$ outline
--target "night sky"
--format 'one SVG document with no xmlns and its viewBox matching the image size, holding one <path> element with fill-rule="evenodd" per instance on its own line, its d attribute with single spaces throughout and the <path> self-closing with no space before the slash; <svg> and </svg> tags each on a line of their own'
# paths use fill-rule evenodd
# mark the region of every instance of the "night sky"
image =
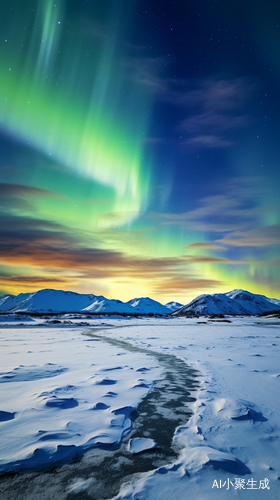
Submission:
<svg viewBox="0 0 280 500">
<path fill-rule="evenodd" d="M 185 303 L 201 293 L 217 293 L 239 288 L 280 298 L 280 4 L 274 0 L 171 0 L 167 1 L 149 0 L 10 0 L 1 4 L 0 21 L 0 254 L 0 294 L 32 292 L 42 288 L 56 288 L 126 300 L 145 295 L 163 302 L 175 300 Z"/>
</svg>

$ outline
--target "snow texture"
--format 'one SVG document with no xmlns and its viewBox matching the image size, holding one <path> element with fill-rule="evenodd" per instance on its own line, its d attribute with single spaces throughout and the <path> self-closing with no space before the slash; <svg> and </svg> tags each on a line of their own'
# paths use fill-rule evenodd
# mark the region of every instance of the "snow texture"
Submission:
<svg viewBox="0 0 280 500">
<path fill-rule="evenodd" d="M 119 500 L 131 500 L 135 499 L 160 500 L 167 498 L 182 500 L 189 497 L 195 500 L 230 499 L 239 498 L 239 494 L 249 499 L 266 499 L 278 500 L 280 496 L 280 400 L 279 396 L 280 368 L 279 362 L 280 346 L 280 322 L 272 319 L 233 318 L 230 324 L 209 321 L 204 324 L 193 318 L 177 318 L 172 325 L 164 319 L 160 320 L 148 329 L 142 326 L 115 331 L 114 336 L 125 339 L 127 335 L 134 345 L 149 343 L 151 349 L 157 349 L 162 352 L 173 354 L 180 352 L 179 356 L 201 372 L 201 387 L 196 394 L 197 400 L 192 405 L 193 415 L 187 424 L 177 428 L 173 440 L 174 447 L 178 452 L 178 459 L 173 463 L 146 474 L 135 482 L 129 481 L 123 485 L 119 494 L 115 498 Z M 242 484 L 243 491 L 239 491 L 238 484 Z M 152 335 L 158 339 L 153 340 Z"/>
<path fill-rule="evenodd" d="M 1 329 L 1 376 L 9 375 L 0 385 L 1 470 L 6 471 L 67 459 L 72 453 L 98 447 L 112 450 L 131 429 L 131 413 L 160 376 L 160 368 L 154 367 L 155 359 L 144 354 L 140 349 L 176 356 L 200 372 L 200 387 L 193 392 L 196 401 L 188 404 L 193 412 L 190 420 L 176 428 L 172 444 L 177 454 L 173 461 L 141 475 L 125 478 L 119 494 L 114 498 L 120 500 L 184 500 L 188 498 L 204 500 L 245 498 L 249 500 L 278 500 L 280 496 L 280 370 L 280 321 L 274 318 L 232 317 L 230 323 L 210 320 L 202 322 L 194 318 L 176 317 L 172 319 L 110 319 L 110 324 L 102 325 L 96 320 L 96 334 L 128 343 L 133 346 L 133 350 L 126 350 L 99 339 L 82 336 L 83 328 L 30 327 Z M 94 480 L 88 466 L 86 475 L 71 478 L 59 498 L 66 499 L 67 492 L 76 493 L 94 491 Z M 140 440 L 130 442 L 131 450 L 142 448 L 139 459 L 149 453 L 156 453 L 157 448 L 148 450 L 146 436 L 139 436 Z M 151 434 L 149 440 L 156 441 Z"/>
<path fill-rule="evenodd" d="M 16 470 L 58 461 L 70 457 L 74 454 L 95 447 L 113 448 L 119 445 L 123 436 L 128 433 L 132 425 L 130 416 L 141 400 L 151 389 L 154 379 L 159 373 L 159 369 L 152 366 L 154 359 L 139 353 L 126 355 L 120 348 L 87 338 L 70 328 L 66 330 L 52 329 L 16 329 L 8 328 L 0 330 L 0 392 L 0 471 Z M 139 383 L 139 367 L 146 367 L 144 383 Z M 121 358 L 123 363 L 119 364 L 118 354 L 124 354 Z M 109 369 L 110 377 L 105 374 Z"/>
</svg>

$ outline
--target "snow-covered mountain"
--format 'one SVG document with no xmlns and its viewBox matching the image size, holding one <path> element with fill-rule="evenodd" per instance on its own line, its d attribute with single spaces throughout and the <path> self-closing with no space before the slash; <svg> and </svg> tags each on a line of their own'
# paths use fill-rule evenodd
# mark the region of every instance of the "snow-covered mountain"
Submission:
<svg viewBox="0 0 280 500">
<path fill-rule="evenodd" d="M 184 306 L 177 302 L 170 302 L 164 305 L 147 297 L 145 298 L 137 298 L 124 302 L 90 294 L 79 294 L 74 292 L 48 289 L 44 289 L 33 293 L 22 293 L 17 296 L 11 295 L 7 295 L 0 297 L 0 313 L 7 312 L 15 313 L 19 312 L 26 313 L 70 313 L 121 314 L 130 315 L 141 314 L 139 315 L 152 314 L 179 316 L 228 315 L 255 315 L 280 310 L 280 300 L 276 299 L 270 299 L 262 295 L 255 294 L 242 290 L 235 290 L 222 294 L 204 294 L 197 297 L 188 304 Z"/>
<path fill-rule="evenodd" d="M 226 315 L 256 315 L 273 311 L 280 310 L 280 301 L 276 299 L 270 299 L 262 295 L 255 294 L 242 290 L 234 290 L 223 294 L 204 294 L 197 297 L 188 304 L 173 312 L 171 316 L 191 316 Z"/>
<path fill-rule="evenodd" d="M 135 313 L 140 314 L 150 314 L 148 313 L 157 314 L 168 314 L 170 311 L 168 307 L 163 305 L 156 301 L 147 297 L 145 298 L 136 298 L 131 300 L 126 304 L 129 304 L 133 308 Z"/>
<path fill-rule="evenodd" d="M 171 312 L 175 311 L 184 306 L 182 305 L 184 304 L 182 304 L 178 302 L 172 301 L 165 304 L 165 308 L 166 306 L 170 311 Z"/>
<path fill-rule="evenodd" d="M 31 295 L 28 293 L 22 293 L 16 296 L 12 295 L 5 295 L 0 297 L 0 312 L 3 312 L 11 310 L 17 306 L 20 302 L 24 301 L 24 299 L 29 297 Z"/>
<path fill-rule="evenodd" d="M 106 313 L 115 314 L 113 313 L 122 314 L 132 314 L 131 308 L 121 301 L 120 300 L 108 299 L 102 296 L 96 296 L 87 307 L 83 308 L 78 312 L 99 313 Z"/>
<path fill-rule="evenodd" d="M 263 295 L 255 294 L 243 290 L 237 289 L 232 291 L 225 294 L 228 297 L 239 303 L 243 307 L 249 311 L 251 315 L 255 315 L 277 310 L 279 308 L 280 310 L 280 301 L 276 299 L 270 299 Z"/>
<path fill-rule="evenodd" d="M 172 313 L 173 316 L 191 316 L 212 315 L 225 314 L 229 315 L 233 315 L 248 314 L 245 308 L 243 308 L 239 303 L 235 304 L 235 301 L 223 294 L 202 294 L 194 299 L 188 304 L 184 306 L 178 310 Z"/>
<path fill-rule="evenodd" d="M 0 298 L 0 311 L 4 312 L 8 311 L 15 312 L 36 312 L 40 313 L 55 312 L 76 312 L 81 310 L 88 306 L 92 302 L 95 297 L 94 295 L 88 295 L 49 289 L 45 289 L 32 293 L 21 294 L 17 296 L 5 296 Z"/>
<path fill-rule="evenodd" d="M 20 294 L 17 296 L 11 295 L 7 295 L 0 297 L 0 312 L 50 313 L 77 312 L 88 313 L 131 314 L 167 314 L 171 312 L 169 308 L 149 298 L 141 298 L 133 299 L 125 303 L 119 300 L 111 300 L 101 296 L 96 296 L 92 294 L 79 294 L 74 292 L 48 289 L 46 289 L 31 293 Z"/>
</svg>

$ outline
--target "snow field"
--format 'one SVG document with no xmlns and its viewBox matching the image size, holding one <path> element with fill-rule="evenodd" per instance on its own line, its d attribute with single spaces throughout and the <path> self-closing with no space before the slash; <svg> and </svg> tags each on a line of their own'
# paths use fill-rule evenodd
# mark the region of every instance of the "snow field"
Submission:
<svg viewBox="0 0 280 500">
<path fill-rule="evenodd" d="M 196 395 L 198 400 L 191 405 L 194 415 L 186 425 L 178 427 L 173 440 L 174 446 L 180 455 L 173 465 L 163 467 L 144 476 L 136 483 L 123 485 L 120 493 L 116 498 L 124 500 L 140 499 L 155 500 L 164 498 L 182 500 L 188 495 L 193 500 L 221 498 L 271 499 L 278 500 L 280 496 L 280 351 L 280 337 L 279 322 L 249 318 L 234 318 L 230 324 L 217 321 L 209 321 L 205 324 L 193 319 L 183 319 L 172 322 L 159 320 L 148 328 L 139 326 L 111 331 L 114 336 L 124 339 L 129 335 L 130 342 L 142 346 L 146 344 L 151 349 L 176 354 L 202 373 L 202 384 Z M 242 487 L 238 487 L 238 480 Z"/>
<path fill-rule="evenodd" d="M 6 329 L 0 330 L 1 359 L 0 386 L 0 471 L 5 471 L 36 467 L 43 464 L 66 459 L 80 452 L 96 446 L 105 448 L 118 446 L 122 438 L 131 428 L 130 415 L 150 389 L 154 378 L 159 376 L 160 370 L 154 367 L 155 362 L 153 358 L 138 353 L 128 354 L 123 350 L 96 339 L 84 337 L 80 332 L 70 329 Z"/>
<path fill-rule="evenodd" d="M 70 451 L 64 444 L 72 442 L 75 449 L 99 446 L 107 447 L 106 454 L 124 436 L 131 425 L 129 412 L 149 390 L 153 380 L 160 379 L 161 373 L 154 358 L 137 351 L 138 348 L 180 359 L 200 372 L 200 387 L 193 394 L 197 401 L 188 404 L 194 415 L 175 430 L 172 444 L 178 455 L 172 463 L 159 466 L 156 470 L 131 478 L 126 478 L 115 500 L 176 500 L 235 499 L 280 500 L 280 338 L 279 319 L 242 318 L 227 318 L 228 323 L 218 320 L 187 318 L 131 320 L 110 319 L 110 325 L 90 329 L 94 334 L 135 345 L 136 350 L 126 350 L 97 339 L 81 336 L 82 328 L 9 328 L 1 330 L 1 352 L 5 351 L 1 372 L 0 432 L 4 435 L 14 433 L 6 448 L 14 446 L 10 456 L 17 457 L 1 466 L 7 471 L 7 463 L 13 468 L 33 457 L 36 449 L 46 450 L 51 459 L 59 448 L 58 459 Z M 88 469 L 87 476 L 81 468 L 72 478 L 66 494 L 56 485 L 59 496 L 53 498 L 66 499 L 68 493 L 86 492 L 93 499 L 97 488 L 96 480 Z M 141 458 L 154 451 L 148 449 L 154 443 L 152 434 L 143 439 L 128 442 L 133 456 Z M 162 407 L 166 417 L 172 417 L 172 408 Z M 96 456 L 88 452 L 88 463 Z M 18 457 L 20 442 L 23 458 Z M 127 408 L 127 414 L 122 413 L 123 408 Z M 59 479 L 54 475 L 53 484 Z M 24 419 L 25 411 L 30 418 Z"/>
</svg>

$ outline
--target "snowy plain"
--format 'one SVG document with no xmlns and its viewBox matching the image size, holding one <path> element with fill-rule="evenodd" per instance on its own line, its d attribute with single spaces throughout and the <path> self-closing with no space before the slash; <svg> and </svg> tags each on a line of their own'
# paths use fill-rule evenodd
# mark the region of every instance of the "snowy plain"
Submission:
<svg viewBox="0 0 280 500">
<path fill-rule="evenodd" d="M 177 358 L 198 371 L 198 387 L 193 391 L 194 401 L 185 403 L 193 415 L 175 429 L 173 438 L 174 458 L 152 470 L 124 478 L 120 491 L 114 498 L 120 500 L 166 500 L 233 498 L 278 500 L 280 495 L 280 322 L 278 318 L 235 317 L 224 320 L 203 318 L 135 319 L 107 318 L 90 320 L 91 325 L 42 326 L 40 318 L 19 328 L 12 321 L 1 327 L 0 422 L 1 439 L 0 443 L 1 471 L 12 471 L 58 460 L 63 462 L 78 450 L 106 449 L 107 457 L 119 445 L 135 424 L 132 417 L 133 411 L 145 396 L 153 391 L 153 383 L 163 377 L 163 367 L 154 353 Z M 87 469 L 72 470 L 71 477 L 62 487 L 48 472 L 48 484 L 53 480 L 55 485 L 51 497 L 63 500 L 86 495 L 90 498 L 102 498 L 96 491 L 96 477 Z M 13 476 L 0 478 L 3 499 L 17 498 L 9 495 L 13 488 L 13 482 L 22 482 L 27 478 L 21 498 L 50 498 L 50 491 L 40 477 L 40 497 L 34 493 L 34 476 L 28 476 L 29 472 Z M 144 439 L 129 445 L 144 458 L 156 452 L 154 435 L 139 436 Z M 134 346 L 133 350 L 125 349 L 126 345 Z M 132 452 L 127 448 L 127 461 Z"/>
</svg>

